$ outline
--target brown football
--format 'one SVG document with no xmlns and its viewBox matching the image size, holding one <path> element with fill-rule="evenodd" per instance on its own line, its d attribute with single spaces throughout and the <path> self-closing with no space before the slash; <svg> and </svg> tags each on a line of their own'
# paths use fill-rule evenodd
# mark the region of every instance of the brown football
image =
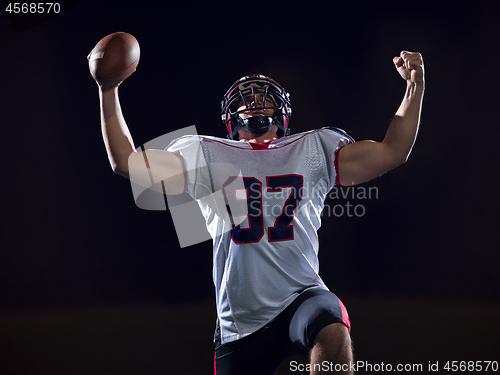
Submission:
<svg viewBox="0 0 500 375">
<path fill-rule="evenodd" d="M 101 84 L 116 84 L 126 79 L 135 71 L 140 59 L 140 47 L 138 42 L 135 37 L 130 34 L 123 32 L 117 32 L 108 35 L 100 40 L 93 49 L 88 56 L 89 69 L 92 76 Z"/>
</svg>

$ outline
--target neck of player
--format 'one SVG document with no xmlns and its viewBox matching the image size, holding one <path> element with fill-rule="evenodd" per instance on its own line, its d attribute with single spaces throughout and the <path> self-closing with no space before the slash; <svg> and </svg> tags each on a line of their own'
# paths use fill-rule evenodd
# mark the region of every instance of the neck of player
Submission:
<svg viewBox="0 0 500 375">
<path fill-rule="evenodd" d="M 275 139 L 277 139 L 277 134 L 276 136 L 277 129 L 278 129 L 276 125 L 273 125 L 272 129 L 265 133 L 259 134 L 251 133 L 246 130 L 247 129 L 241 128 L 238 132 L 239 136 L 239 140 L 242 141 L 252 143 L 263 143 L 270 142 Z"/>
</svg>

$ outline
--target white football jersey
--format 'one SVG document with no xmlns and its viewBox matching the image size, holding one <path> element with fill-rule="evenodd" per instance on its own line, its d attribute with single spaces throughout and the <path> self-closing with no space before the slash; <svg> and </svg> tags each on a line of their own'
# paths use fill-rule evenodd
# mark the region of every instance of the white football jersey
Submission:
<svg viewBox="0 0 500 375">
<path fill-rule="evenodd" d="M 304 290 L 316 287 L 327 289 L 319 275 L 317 231 L 321 224 L 320 216 L 323 209 L 326 195 L 336 183 L 337 174 L 335 165 L 336 151 L 354 140 L 337 128 L 322 128 L 316 130 L 287 136 L 266 144 L 255 144 L 206 136 L 187 136 L 176 139 L 167 147 L 168 151 L 178 154 L 183 158 L 186 170 L 187 192 L 198 202 L 207 224 L 207 228 L 213 239 L 213 280 L 215 285 L 217 309 L 223 343 L 236 340 L 255 332 L 273 319 L 282 311 Z"/>
</svg>

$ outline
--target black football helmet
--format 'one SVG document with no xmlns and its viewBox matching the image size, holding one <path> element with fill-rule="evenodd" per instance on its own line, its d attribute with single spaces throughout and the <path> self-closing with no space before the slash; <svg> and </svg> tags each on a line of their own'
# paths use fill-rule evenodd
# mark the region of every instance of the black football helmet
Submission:
<svg viewBox="0 0 500 375">
<path fill-rule="evenodd" d="M 255 134 L 261 134 L 270 130 L 274 124 L 278 126 L 277 136 L 280 137 L 288 135 L 290 131 L 288 127 L 289 120 L 292 112 L 290 102 L 290 95 L 274 80 L 266 76 L 257 74 L 242 77 L 232 85 L 226 93 L 221 103 L 221 115 L 223 123 L 226 127 L 229 133 L 228 138 L 238 140 L 238 130 L 243 127 L 248 131 Z M 274 109 L 273 116 L 255 116 L 244 119 L 238 114 L 244 111 L 261 110 L 264 109 Z M 253 101 L 257 103 L 256 94 L 263 94 L 263 107 L 251 108 L 247 100 L 249 95 L 253 96 Z M 273 107 L 266 106 L 266 100 L 268 97 L 273 103 Z M 244 103 L 245 109 L 238 111 L 239 103 Z"/>
</svg>

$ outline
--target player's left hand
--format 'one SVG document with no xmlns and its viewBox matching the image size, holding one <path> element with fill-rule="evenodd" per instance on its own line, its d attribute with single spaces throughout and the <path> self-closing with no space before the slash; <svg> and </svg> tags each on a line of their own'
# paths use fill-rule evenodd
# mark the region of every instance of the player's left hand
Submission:
<svg viewBox="0 0 500 375">
<path fill-rule="evenodd" d="M 393 61 L 397 70 L 403 79 L 410 83 L 419 84 L 424 84 L 424 65 L 422 57 L 420 53 L 416 52 L 401 51 L 400 56 L 398 57 L 394 57 Z"/>
</svg>

